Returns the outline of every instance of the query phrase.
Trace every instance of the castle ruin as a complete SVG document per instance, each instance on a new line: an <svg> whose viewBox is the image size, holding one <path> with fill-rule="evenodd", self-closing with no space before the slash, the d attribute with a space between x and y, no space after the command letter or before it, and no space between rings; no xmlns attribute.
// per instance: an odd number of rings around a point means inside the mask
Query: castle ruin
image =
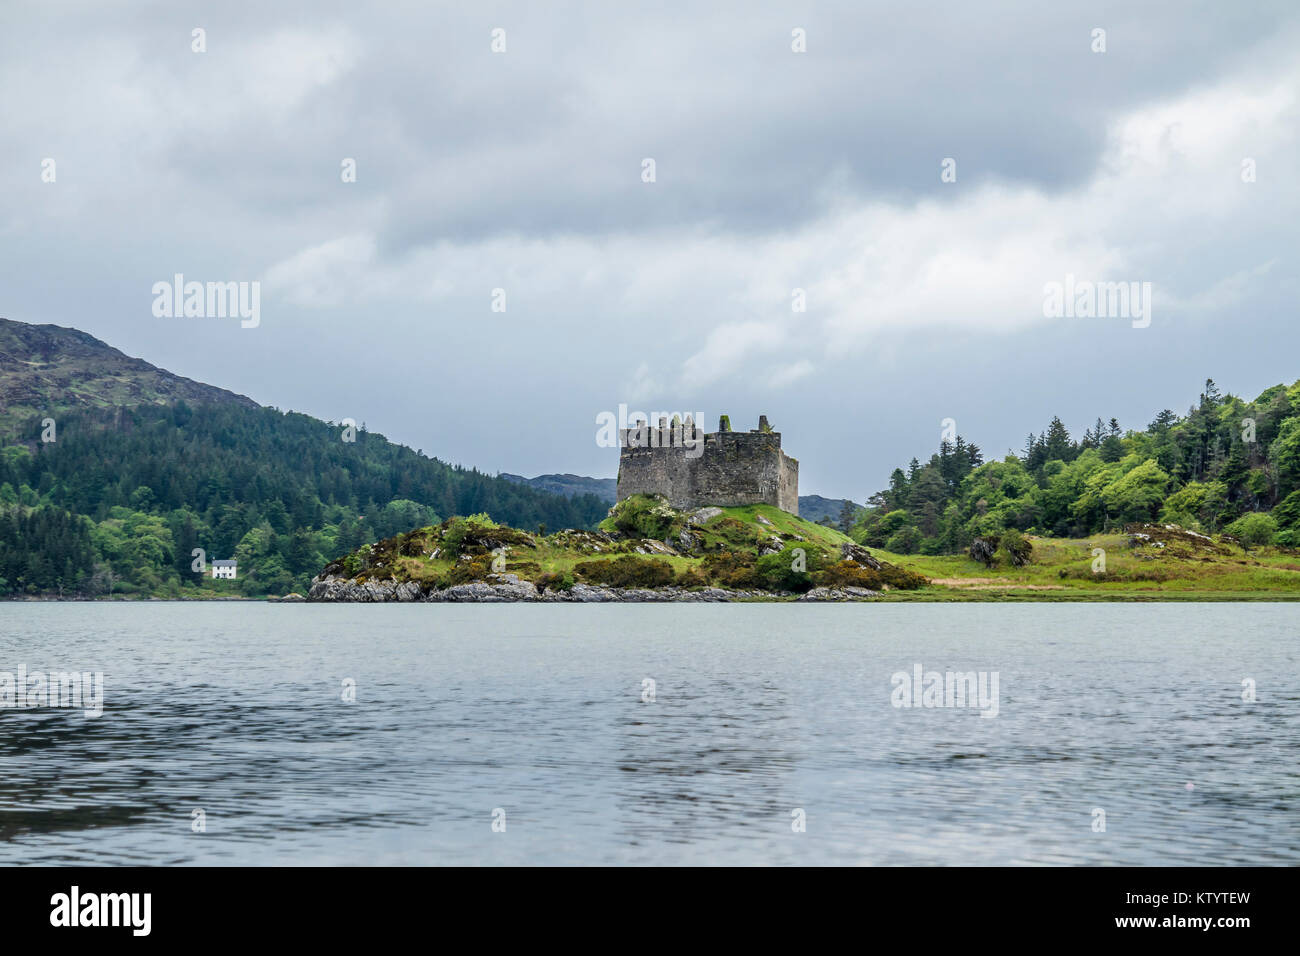
<svg viewBox="0 0 1300 956"><path fill-rule="evenodd" d="M693 510L708 506L730 507L764 503L798 515L798 462L781 450L781 434L771 429L765 415L759 417L759 428L744 433L731 430L728 416L723 415L717 432L704 434L688 415L685 422L660 417L657 428L646 423L619 431L620 459L616 494L618 502L634 494L661 495L677 510Z"/></svg>

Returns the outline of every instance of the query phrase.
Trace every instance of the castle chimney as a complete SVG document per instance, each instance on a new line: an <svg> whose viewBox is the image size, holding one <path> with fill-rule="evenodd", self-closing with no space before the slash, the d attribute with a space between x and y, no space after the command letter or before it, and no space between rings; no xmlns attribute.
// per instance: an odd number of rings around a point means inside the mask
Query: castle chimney
<svg viewBox="0 0 1300 956"><path fill-rule="evenodd" d="M766 415L760 415L759 418L758 430L761 432L769 432L771 429Z"/></svg>

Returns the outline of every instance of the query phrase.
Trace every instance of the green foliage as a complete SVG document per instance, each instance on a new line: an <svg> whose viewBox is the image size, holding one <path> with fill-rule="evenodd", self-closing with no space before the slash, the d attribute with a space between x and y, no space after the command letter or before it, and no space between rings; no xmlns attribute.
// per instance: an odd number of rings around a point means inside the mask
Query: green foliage
<svg viewBox="0 0 1300 956"><path fill-rule="evenodd" d="M252 595L305 592L311 579L331 557L349 555L363 544L438 523L440 515L489 514L511 525L591 528L606 511L606 505L592 495L564 498L431 459L361 429L352 443L341 440L339 428L306 416L237 404L173 404L60 411L58 441L0 448L0 511L11 512L11 522L0 521L0 573L8 592L136 593L171 594L197 589ZM191 571L192 551L203 548L208 561L229 558L239 560L239 579L232 585ZM39 417L7 428L12 437L40 435ZM49 561L26 566L34 549Z"/></svg>
<svg viewBox="0 0 1300 956"><path fill-rule="evenodd" d="M923 543L922 534L919 528L911 524L902 528L896 533L890 536L884 545L885 549L895 553L904 554L913 554L919 552Z"/></svg>
<svg viewBox="0 0 1300 956"><path fill-rule="evenodd" d="M990 568L1001 566L1019 567L1029 563L1032 556L1032 544L1016 529L1007 529L999 534L976 537L971 543L968 553L971 558Z"/></svg>
<svg viewBox="0 0 1300 956"><path fill-rule="evenodd" d="M604 524L611 529L628 536L658 540L665 540L686 524L684 516L670 507L666 500L660 496L632 495L617 503Z"/></svg>
<svg viewBox="0 0 1300 956"><path fill-rule="evenodd" d="M690 553L672 555L666 559L629 550L638 546L639 531L620 542L605 535L579 531L556 534L544 539L495 523L483 515L455 519L366 545L323 568L327 575L342 575L358 581L408 581L439 588L490 578L495 548L505 544L510 555L504 569L544 590L568 590L577 582L621 588L716 587L750 591L800 593L815 585L823 571L835 568L833 580L875 589L921 587L927 580L883 563L866 576L854 573L857 563L839 560L843 546L850 543L845 536L766 505L725 508L697 531ZM775 538L785 541L780 551L759 556ZM250 547L265 537L265 532L253 532L245 541ZM739 542L734 549L727 544L729 537ZM872 559L858 554L865 564Z"/></svg>
<svg viewBox="0 0 1300 956"><path fill-rule="evenodd" d="M1281 425L1277 438L1270 448L1270 456L1277 471L1279 490L1287 494L1300 489L1300 416L1286 419Z"/></svg>
<svg viewBox="0 0 1300 956"><path fill-rule="evenodd" d="M1145 430L1123 432L1116 420L1098 421L1076 441L1057 417L1041 436L1031 434L1021 454L985 463L978 449L961 439L943 443L926 464L913 459L908 468L893 471L888 488L870 498L868 510L858 515L849 534L860 543L902 554L954 554L967 551L977 538L995 538L1010 530L1042 536L1081 538L1155 520L1213 533L1244 515L1278 508L1279 543L1285 543L1299 515L1282 506L1300 487L1300 385L1271 387L1251 403L1222 393L1208 380L1198 402L1184 417L1163 410Z"/></svg>
<svg viewBox="0 0 1300 956"><path fill-rule="evenodd" d="M779 552L759 557L755 564L755 572L765 589L804 593L813 586L811 577L826 565L826 557L819 548L787 547Z"/></svg>
<svg viewBox="0 0 1300 956"><path fill-rule="evenodd" d="M751 589L763 587L765 582L756 569L757 557L752 553L723 551L706 554L701 563L702 572L720 587L736 589Z"/></svg>
<svg viewBox="0 0 1300 956"><path fill-rule="evenodd" d="M90 522L60 509L47 506L29 510L14 505L0 510L0 595L13 593L78 592L88 590L93 586L102 592L107 587L106 568L100 565L100 574L97 578L96 551Z"/></svg>
<svg viewBox="0 0 1300 956"><path fill-rule="evenodd" d="M494 528L498 527L487 514L480 513L466 517L458 517L451 519L445 524L441 539L441 545L450 556L459 556L462 552L462 548L467 537L473 539L475 531Z"/></svg>
<svg viewBox="0 0 1300 956"><path fill-rule="evenodd" d="M1201 482L1193 481L1167 497L1161 510L1159 519L1161 523L1171 523L1199 531L1213 531L1219 529L1221 516L1228 508L1228 487L1221 481Z"/></svg>
<svg viewBox="0 0 1300 956"><path fill-rule="evenodd" d="M705 530L706 539L710 546L723 550L735 550L754 549L759 536L754 527L730 516L722 516L708 523Z"/></svg>
<svg viewBox="0 0 1300 956"><path fill-rule="evenodd" d="M571 589L575 582L574 574L568 570L561 572L550 572L543 574L537 579L536 584L539 589L549 589L559 591L566 591Z"/></svg>
<svg viewBox="0 0 1300 956"><path fill-rule="evenodd" d="M879 570L860 566L853 562L845 560L827 566L813 575L812 582L815 586L838 587L858 587L880 592L887 589L902 590L914 590L928 585L927 578L886 563Z"/></svg>
<svg viewBox="0 0 1300 956"><path fill-rule="evenodd" d="M441 589L477 581L485 581L491 572L490 558L482 556L474 560L456 563L440 578L436 582L437 586Z"/></svg>
<svg viewBox="0 0 1300 956"><path fill-rule="evenodd" d="M707 576L699 567L692 565L679 571L675 584L679 587L687 589L697 589L710 586L711 582Z"/></svg>
<svg viewBox="0 0 1300 956"><path fill-rule="evenodd" d="M1224 531L1236 538L1244 545L1248 547L1266 546L1272 543L1277 531L1277 523L1271 515L1259 513L1252 513L1243 516L1232 523Z"/></svg>
<svg viewBox="0 0 1300 956"><path fill-rule="evenodd" d="M1279 527L1290 529L1300 529L1300 490L1291 493L1273 509L1272 514Z"/></svg>
<svg viewBox="0 0 1300 956"><path fill-rule="evenodd" d="M604 559L579 563L574 566L574 573L588 583L623 588L650 588L666 586L674 582L675 573L671 564L663 560L631 555L623 555L613 559Z"/></svg>
<svg viewBox="0 0 1300 956"><path fill-rule="evenodd" d="M998 557L1007 564L1013 566L1023 566L1030 561L1032 554L1032 545L1017 529L1009 528L1002 533L999 540L997 551Z"/></svg>

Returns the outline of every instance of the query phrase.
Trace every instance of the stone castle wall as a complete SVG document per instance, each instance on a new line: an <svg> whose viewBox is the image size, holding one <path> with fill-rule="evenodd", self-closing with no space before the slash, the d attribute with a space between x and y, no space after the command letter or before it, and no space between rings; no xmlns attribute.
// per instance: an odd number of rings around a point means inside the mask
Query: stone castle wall
<svg viewBox="0 0 1300 956"><path fill-rule="evenodd" d="M662 494L675 509L692 510L707 506L741 506L759 503L771 504L793 514L798 515L798 463L781 449L781 433L765 430L745 432L723 431L703 435L697 428L694 434L703 438L703 452L682 445L683 428L668 428L662 420L659 428L631 429L622 433L617 493L618 501L634 494Z"/></svg>

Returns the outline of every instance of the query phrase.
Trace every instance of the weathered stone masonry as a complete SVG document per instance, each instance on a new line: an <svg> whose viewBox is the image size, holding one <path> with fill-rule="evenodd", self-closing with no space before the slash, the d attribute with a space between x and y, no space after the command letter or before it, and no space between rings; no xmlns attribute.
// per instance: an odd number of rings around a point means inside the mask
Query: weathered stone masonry
<svg viewBox="0 0 1300 956"><path fill-rule="evenodd" d="M649 426L621 430L617 500L636 494L662 494L675 509L690 510L708 506L741 506L759 503L771 504L793 514L798 514L798 462L781 449L781 433L770 430L765 416L760 416L759 428L748 432L732 432L724 415L716 433L703 434L691 420L670 427L665 418L660 418L658 428ZM703 437L703 454L694 440Z"/></svg>

